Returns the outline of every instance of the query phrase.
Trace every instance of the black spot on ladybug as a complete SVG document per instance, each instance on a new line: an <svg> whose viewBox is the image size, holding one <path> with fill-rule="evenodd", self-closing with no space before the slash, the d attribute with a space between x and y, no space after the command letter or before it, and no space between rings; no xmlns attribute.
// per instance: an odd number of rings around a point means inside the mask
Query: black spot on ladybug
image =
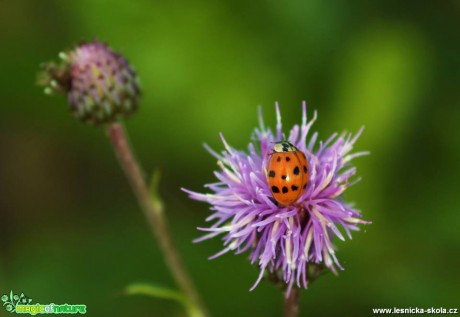
<svg viewBox="0 0 460 317"><path fill-rule="evenodd" d="M288 188L285 186L283 186L282 189L282 193L285 194L288 192Z"/></svg>
<svg viewBox="0 0 460 317"><path fill-rule="evenodd" d="M307 185L306 182L303 186L303 189L305 189Z"/></svg>
<svg viewBox="0 0 460 317"><path fill-rule="evenodd" d="M273 177L271 178L275 177L275 171L271 170L270 169L269 176L269 177Z"/></svg>
<svg viewBox="0 0 460 317"><path fill-rule="evenodd" d="M277 158L277 162L280 162L281 161L281 157L279 155Z"/></svg>
<svg viewBox="0 0 460 317"><path fill-rule="evenodd" d="M289 162L291 160L290 157L286 157L286 162Z"/></svg>
<svg viewBox="0 0 460 317"><path fill-rule="evenodd" d="M293 171L293 172L295 175L299 175L300 171L299 166L296 166Z"/></svg>
<svg viewBox="0 0 460 317"><path fill-rule="evenodd" d="M306 165L304 165L303 168L304 173L307 173L308 170Z"/></svg>
<svg viewBox="0 0 460 317"><path fill-rule="evenodd" d="M298 186L292 185L291 188L292 191L297 191L298 190Z"/></svg>
<svg viewBox="0 0 460 317"><path fill-rule="evenodd" d="M286 175L282 175L281 177L284 181L287 177Z"/></svg>
<svg viewBox="0 0 460 317"><path fill-rule="evenodd" d="M276 186L272 186L272 188L271 189L273 193L280 193L280 191L278 187Z"/></svg>

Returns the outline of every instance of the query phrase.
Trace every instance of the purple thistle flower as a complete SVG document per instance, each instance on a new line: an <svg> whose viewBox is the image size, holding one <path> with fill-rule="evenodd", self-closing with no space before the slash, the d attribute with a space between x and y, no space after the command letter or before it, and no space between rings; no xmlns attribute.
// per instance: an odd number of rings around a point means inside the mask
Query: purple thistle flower
<svg viewBox="0 0 460 317"><path fill-rule="evenodd" d="M140 91L137 77L133 69L122 55L114 51L105 44L95 41L81 44L68 52L59 54L61 61L58 65L52 62L44 64L44 70L40 75L39 84L46 86L45 93L62 92L66 93L68 102L75 117L87 123L96 124L113 122L120 117L127 116L136 111L140 97Z"/></svg>
<svg viewBox="0 0 460 317"><path fill-rule="evenodd" d="M224 249L210 258L210 260L230 251L239 254L250 249L250 262L259 266L260 274L251 290L257 286L265 272L279 276L287 286L289 292L294 283L299 287L307 287L308 264L324 265L336 274L338 268L343 269L336 257L332 241L334 236L345 241L341 228L351 240L351 230L359 230L357 225L371 223L361 219L360 212L341 199L341 194L360 179L350 181L357 171L349 162L354 158L368 154L367 152L349 153L362 131L362 127L353 137L351 133L334 134L324 142L317 144L318 132L307 139L307 135L316 118L316 111L312 120L307 121L306 106L304 101L302 108L302 124L293 126L287 140L307 155L310 177L307 187L296 203L288 206L278 205L272 197L265 173L265 169L275 142L283 140L281 117L278 105L276 103L277 123L275 135L270 129L265 128L261 112L259 112L260 127L255 129L248 151L239 151L231 147L221 135L225 150L220 154L205 146L210 153L218 159L219 171L213 172L219 181L205 186L214 193L203 194L184 189L192 199L209 203L212 214L205 220L215 222L208 228L197 228L208 233L195 241L202 241L223 234Z"/></svg>

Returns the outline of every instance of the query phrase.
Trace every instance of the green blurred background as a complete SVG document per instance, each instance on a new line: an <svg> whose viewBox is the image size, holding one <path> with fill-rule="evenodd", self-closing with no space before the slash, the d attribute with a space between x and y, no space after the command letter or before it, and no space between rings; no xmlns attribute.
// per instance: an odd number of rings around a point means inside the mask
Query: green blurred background
<svg viewBox="0 0 460 317"><path fill-rule="evenodd" d="M264 281L254 292L248 292L259 271L248 263L246 255L226 255L210 262L206 258L222 248L218 239L195 245L190 241L201 234L194 228L203 225L209 206L189 200L179 187L202 191L203 184L214 181L215 160L201 148L204 141L219 150L223 149L217 133L222 132L233 146L244 149L257 122L257 105L262 105L266 120L272 128L275 122L274 101L280 101L285 128L300 121L302 99L308 102L310 116L316 108L320 116L314 127L323 139L335 131L365 129L355 149L371 151L371 156L355 160L362 181L345 193L373 224L354 234L353 241L336 241L338 257L345 269L338 277L328 273L301 294L301 316L352 316L371 315L371 307L460 307L460 202L459 198L460 126L459 1L453 1L268 1L114 1L49 1L1 0L0 5L0 292L24 292L39 303L87 303L90 316L184 316L176 303L150 298L121 296L124 286L134 282L147 282L173 287L173 282L115 158L103 129L85 126L71 118L64 96L46 97L34 83L39 63L52 59L81 39L101 39L125 55L141 76L144 95L139 112L125 123L147 175L157 168L162 170L161 190L175 239L199 290L214 316L282 316L282 298L279 291Z"/></svg>

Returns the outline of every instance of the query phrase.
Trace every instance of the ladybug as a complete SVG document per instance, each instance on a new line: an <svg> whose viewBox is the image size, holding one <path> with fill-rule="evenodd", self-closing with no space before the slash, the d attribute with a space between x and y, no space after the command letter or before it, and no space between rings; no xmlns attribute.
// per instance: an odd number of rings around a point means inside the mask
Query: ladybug
<svg viewBox="0 0 460 317"><path fill-rule="evenodd" d="M281 205L288 206L295 202L303 193L305 190L309 179L308 162L304 153L287 141L279 141L281 142L276 142L273 148L266 172L267 180L271 192L274 199Z"/></svg>

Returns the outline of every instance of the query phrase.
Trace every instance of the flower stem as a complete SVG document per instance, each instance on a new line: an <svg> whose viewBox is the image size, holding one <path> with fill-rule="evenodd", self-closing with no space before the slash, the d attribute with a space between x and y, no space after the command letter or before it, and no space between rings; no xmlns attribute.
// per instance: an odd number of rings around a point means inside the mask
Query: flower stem
<svg viewBox="0 0 460 317"><path fill-rule="evenodd" d="M285 304L284 317L297 317L299 314L299 301L300 289L296 287L293 287L290 292L288 296L285 299Z"/></svg>
<svg viewBox="0 0 460 317"><path fill-rule="evenodd" d="M152 195L148 188L138 163L134 156L123 126L119 123L112 123L107 126L107 133L112 143L120 164L143 211L152 232L158 241L164 255L165 261L181 291L186 295L199 313L194 316L206 317L208 314L193 284L186 271L181 258L173 242L163 210L163 205L157 194Z"/></svg>

